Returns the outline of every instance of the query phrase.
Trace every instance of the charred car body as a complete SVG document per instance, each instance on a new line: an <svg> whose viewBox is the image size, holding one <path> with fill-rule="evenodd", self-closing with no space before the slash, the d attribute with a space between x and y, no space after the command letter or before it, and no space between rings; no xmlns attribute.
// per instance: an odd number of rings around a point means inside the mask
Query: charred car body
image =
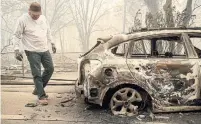
<svg viewBox="0 0 201 124"><path fill-rule="evenodd" d="M194 104L200 99L201 71L201 60L199 56L200 49L191 42L201 42L201 30L192 28L184 29L175 28L173 29L157 29L140 31L128 34L120 34L103 38L98 38L98 42L90 51L83 55L78 60L78 73L79 77L76 83L75 88L78 97L84 98L86 102L97 104L101 106L108 104L113 114L117 115L121 114L131 116L137 114L139 110L144 109L145 106L150 108L155 112L184 111L193 110L200 110L201 106Z"/></svg>

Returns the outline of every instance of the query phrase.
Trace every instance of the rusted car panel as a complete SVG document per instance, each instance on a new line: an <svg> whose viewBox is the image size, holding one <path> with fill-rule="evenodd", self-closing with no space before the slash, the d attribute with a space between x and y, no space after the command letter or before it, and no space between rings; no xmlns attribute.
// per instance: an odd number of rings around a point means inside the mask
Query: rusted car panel
<svg viewBox="0 0 201 124"><path fill-rule="evenodd" d="M195 104L195 100L200 99L201 71L201 61L198 56L193 46L190 41L189 37L192 36L201 37L201 30L161 30L159 31L152 31L138 32L130 34L122 34L106 37L108 38L98 38L97 44L87 53L78 59L78 75L79 77L76 83L75 87L77 95L87 99L87 102L101 105L102 107L105 98L108 96L115 96L115 93L110 90L122 85L124 89L118 91L116 96L122 92L130 92L134 94L138 94L137 90L131 90L130 86L134 86L134 89L136 88L142 90L150 96L151 100L151 105L152 109L159 112L170 111L174 111L197 110L201 108ZM129 48L125 49L125 55L121 56L114 55L112 52L112 49L120 44L125 43L131 48L130 42L138 40L144 38L149 38L149 39L161 37L177 36L181 36L182 41L185 46L185 54L188 54L187 58L156 58L158 57L150 58L144 57L136 58L132 58L129 54ZM135 107L129 103L127 109L132 109L134 114ZM136 101L144 102L141 97L136 95ZM133 114L129 114L123 110L127 107L122 107L120 112L129 115L133 115ZM127 102L124 101L124 106Z"/></svg>
<svg viewBox="0 0 201 124"><path fill-rule="evenodd" d="M201 97L199 95L199 91L201 90L197 89L198 85L199 87L198 76L200 69L199 63L197 63L196 59L195 61L191 60L191 62L187 60L167 60L163 61L157 60L138 60L139 63L133 63L133 61L129 62L128 61L130 69L131 67L133 77L136 81L134 82L139 82L136 84L140 86L143 88L147 91L148 91L154 101L156 107L164 106L183 105L188 105L188 101L191 100Z"/></svg>

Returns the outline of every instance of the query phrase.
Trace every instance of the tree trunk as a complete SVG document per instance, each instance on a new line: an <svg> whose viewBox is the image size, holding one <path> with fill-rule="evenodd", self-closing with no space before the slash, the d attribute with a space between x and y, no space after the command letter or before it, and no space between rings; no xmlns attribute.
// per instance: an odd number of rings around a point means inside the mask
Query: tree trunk
<svg viewBox="0 0 201 124"><path fill-rule="evenodd" d="M45 0L45 3L44 6L45 4L44 9L44 14L46 17L46 9L47 5L46 0Z"/></svg>
<svg viewBox="0 0 201 124"><path fill-rule="evenodd" d="M61 31L59 30L60 41L61 51L61 58L62 64L64 67L63 63L64 65L64 58L63 47L63 45L64 47L63 42L61 34Z"/></svg>
<svg viewBox="0 0 201 124"><path fill-rule="evenodd" d="M163 7L165 13L166 27L175 27L174 20L173 19L174 17L173 16L172 1L173 0L166 0L166 2ZM169 42L170 47L169 45L169 51L172 52L173 52L174 46L175 48L175 43L173 42Z"/></svg>
<svg viewBox="0 0 201 124"><path fill-rule="evenodd" d="M184 27L188 27L189 25L190 20L192 15L192 0L187 0L186 8L184 9L181 18L182 16L182 21L180 25L180 26ZM180 52L182 49L182 47L179 43L177 46L177 52Z"/></svg>
<svg viewBox="0 0 201 124"><path fill-rule="evenodd" d="M173 18L173 13L172 4L172 0L166 0L166 2L163 7L165 14L166 26L169 27L175 27L174 21Z"/></svg>
<svg viewBox="0 0 201 124"><path fill-rule="evenodd" d="M148 28L159 28L159 24L157 22L157 15L159 10L158 7L158 0L144 0L144 1L148 8L150 12L146 15L146 20L149 20L149 24Z"/></svg>
<svg viewBox="0 0 201 124"><path fill-rule="evenodd" d="M89 37L88 36L84 38L87 38L83 40L82 41L82 52L87 52L89 49Z"/></svg>
<svg viewBox="0 0 201 124"><path fill-rule="evenodd" d="M183 21L182 26L188 27L186 26L189 26L190 18L191 20L192 10L192 0L187 0L186 8L184 9L183 14L183 18L182 23Z"/></svg>
<svg viewBox="0 0 201 124"><path fill-rule="evenodd" d="M126 9L127 5L127 0L124 0L124 8L123 21L123 33L125 33L125 29L126 21L126 14L127 10L126 12L127 7Z"/></svg>

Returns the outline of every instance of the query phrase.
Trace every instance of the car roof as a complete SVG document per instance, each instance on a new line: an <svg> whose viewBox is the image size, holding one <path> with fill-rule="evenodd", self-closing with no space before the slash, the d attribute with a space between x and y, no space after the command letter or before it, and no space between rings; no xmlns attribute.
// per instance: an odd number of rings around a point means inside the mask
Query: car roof
<svg viewBox="0 0 201 124"><path fill-rule="evenodd" d="M185 29L173 29L175 28L168 29L164 28L166 29L153 29L149 30L137 31L132 33L124 34L118 34L114 35L109 39L106 41L104 41L105 43L106 48L108 49L114 46L127 41L131 40L135 40L145 37L153 36L151 37L157 36L161 36L178 35L184 33L192 34L196 34L196 35L201 37L201 28L199 29L200 28L192 29L191 28Z"/></svg>
<svg viewBox="0 0 201 124"><path fill-rule="evenodd" d="M201 30L201 27L187 27L189 28L181 27L171 27L167 28L143 28L136 30L131 30L131 33L127 33L130 34L136 32L140 32L153 31L167 30Z"/></svg>

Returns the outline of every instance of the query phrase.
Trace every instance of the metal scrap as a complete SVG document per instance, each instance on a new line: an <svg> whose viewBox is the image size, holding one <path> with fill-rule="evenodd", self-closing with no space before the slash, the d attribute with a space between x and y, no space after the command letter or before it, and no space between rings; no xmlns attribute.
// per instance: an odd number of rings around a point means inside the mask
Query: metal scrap
<svg viewBox="0 0 201 124"><path fill-rule="evenodd" d="M71 101L75 98L74 97L72 98L66 98L59 103L66 103Z"/></svg>

